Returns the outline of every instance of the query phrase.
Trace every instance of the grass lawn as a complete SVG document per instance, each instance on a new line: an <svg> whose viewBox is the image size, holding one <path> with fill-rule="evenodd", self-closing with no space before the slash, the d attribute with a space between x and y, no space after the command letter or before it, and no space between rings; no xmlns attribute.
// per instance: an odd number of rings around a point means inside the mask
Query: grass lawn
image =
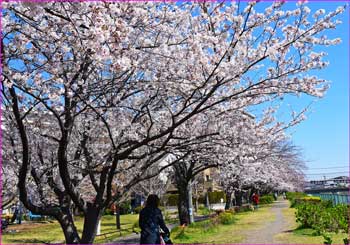
<svg viewBox="0 0 350 245"><path fill-rule="evenodd" d="M10 225L7 230L15 230L18 231L13 233L7 232L2 234L2 239L1 244L28 243L64 243L64 236L60 226L57 221L52 221L50 222L28 222L21 225ZM115 240L118 237L127 235L133 232L133 227L134 223L138 221L138 214L130 215L121 215L121 230L119 231L116 230L115 216L108 215L103 216L101 226L101 234L108 233L112 233L105 236L97 236L94 243L103 243ZM78 231L78 232L82 232L83 226L83 218L79 217L75 217L75 221ZM139 231L138 227L136 230Z"/></svg>
<svg viewBox="0 0 350 245"><path fill-rule="evenodd" d="M221 225L213 226L210 221L204 221L198 222L189 226L185 228L177 227L172 230L171 238L174 243L227 243L239 243L243 241L246 236L245 231L251 229L257 229L263 226L266 221L273 221L276 217L269 212L270 206L265 206L254 212L247 212L234 214L236 219L234 223L229 225Z"/></svg>
<svg viewBox="0 0 350 245"><path fill-rule="evenodd" d="M282 211L284 216L289 223L292 228L290 231L278 234L274 238L278 243L285 244L323 244L324 240L323 236L314 236L315 231L312 229L299 229L298 224L295 220L295 208L290 208ZM331 236L332 244L344 244L343 239L347 237L347 234L343 233L335 234L337 233L327 233Z"/></svg>

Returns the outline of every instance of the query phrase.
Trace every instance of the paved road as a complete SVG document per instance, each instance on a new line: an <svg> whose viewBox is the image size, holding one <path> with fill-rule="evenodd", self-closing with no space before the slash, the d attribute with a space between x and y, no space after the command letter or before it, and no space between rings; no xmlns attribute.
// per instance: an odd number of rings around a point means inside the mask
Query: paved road
<svg viewBox="0 0 350 245"><path fill-rule="evenodd" d="M263 227L253 230L247 230L245 236L248 238L242 243L247 244L271 244L276 243L273 238L277 234L284 232L290 229L288 220L286 221L282 213L282 209L289 209L289 202L286 200L281 200L274 203L270 210L276 217L274 221L269 222L265 223Z"/></svg>

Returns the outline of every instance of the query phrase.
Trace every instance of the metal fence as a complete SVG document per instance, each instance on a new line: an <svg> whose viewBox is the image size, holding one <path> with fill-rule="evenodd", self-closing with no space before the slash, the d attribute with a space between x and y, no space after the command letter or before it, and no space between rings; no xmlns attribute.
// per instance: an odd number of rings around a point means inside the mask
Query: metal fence
<svg viewBox="0 0 350 245"><path fill-rule="evenodd" d="M334 205L341 204L350 204L350 194L346 194L328 193L324 193L320 194L313 194L313 196L317 196L321 198L323 200L330 200L332 201Z"/></svg>

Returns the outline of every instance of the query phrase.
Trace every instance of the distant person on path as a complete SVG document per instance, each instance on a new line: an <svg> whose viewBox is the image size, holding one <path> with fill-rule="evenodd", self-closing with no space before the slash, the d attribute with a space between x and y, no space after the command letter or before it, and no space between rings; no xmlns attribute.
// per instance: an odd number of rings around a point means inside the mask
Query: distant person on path
<svg viewBox="0 0 350 245"><path fill-rule="evenodd" d="M274 194L274 198L276 202L277 201L278 195L276 191Z"/></svg>
<svg viewBox="0 0 350 245"><path fill-rule="evenodd" d="M252 196L252 201L254 206L254 210L255 208L257 211L259 202L259 197L257 193L256 195L255 191Z"/></svg>
<svg viewBox="0 0 350 245"><path fill-rule="evenodd" d="M286 200L286 195L284 191L283 194L283 199Z"/></svg>
<svg viewBox="0 0 350 245"><path fill-rule="evenodd" d="M158 208L159 204L159 199L157 195L149 195L146 202L146 206L141 210L139 217L139 225L141 229L141 235L140 244L160 244L160 227L163 231L169 237L170 232L166 226L160 209Z"/></svg>

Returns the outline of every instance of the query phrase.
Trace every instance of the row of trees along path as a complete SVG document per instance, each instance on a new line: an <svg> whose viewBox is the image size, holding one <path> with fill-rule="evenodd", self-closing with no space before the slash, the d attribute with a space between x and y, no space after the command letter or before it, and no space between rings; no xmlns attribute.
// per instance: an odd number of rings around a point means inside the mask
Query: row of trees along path
<svg viewBox="0 0 350 245"><path fill-rule="evenodd" d="M179 193L179 224L188 223L189 219L186 190L193 179L207 168L219 167L224 179L233 180L225 184L225 189L241 189L245 184L254 185L256 180L288 190L296 190L302 181L302 162L294 153L284 154L289 137L284 131L304 120L308 105L279 119L279 105L286 95L322 97L329 87L325 78L310 75L327 66L325 48L340 43L340 38L330 39L323 35L339 26L338 15L345 11L345 6L334 7L333 11L312 10L302 2L291 8L282 2L264 4L253 1L244 4L234 3L140 3L92 2L76 3L68 2L37 4L25 2L8 2L3 4L1 59L2 64L1 105L3 164L2 169L3 199L5 204L17 197L31 213L52 216L59 222L67 244L93 244L97 231L98 224L106 209L114 203L120 203L140 185L172 168ZM83 231L79 232L72 213L74 207L84 216ZM241 180L247 172L249 179Z"/></svg>

